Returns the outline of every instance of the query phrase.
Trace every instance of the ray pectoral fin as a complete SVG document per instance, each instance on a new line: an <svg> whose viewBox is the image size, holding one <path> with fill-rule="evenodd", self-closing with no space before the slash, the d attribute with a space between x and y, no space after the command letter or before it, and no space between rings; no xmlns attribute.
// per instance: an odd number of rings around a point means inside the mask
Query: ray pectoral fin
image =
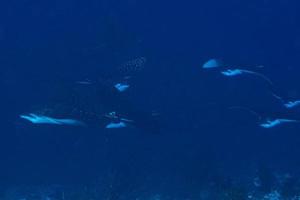
<svg viewBox="0 0 300 200"><path fill-rule="evenodd" d="M45 124L62 125L74 125L72 126L84 125L84 123L80 121L73 119L63 119L55 118L47 116L42 115L38 115L31 113L28 115L20 115L19 117L28 121L34 124Z"/></svg>
<svg viewBox="0 0 300 200"><path fill-rule="evenodd" d="M115 123L116 122L112 122L108 124L105 126L105 128L110 129L123 128L127 127L127 124L125 122L121 122Z"/></svg>
<svg viewBox="0 0 300 200"><path fill-rule="evenodd" d="M299 123L300 121L291 119L276 119L272 120L267 120L259 125L264 128L272 128L277 126L281 124L288 123Z"/></svg>
<svg viewBox="0 0 300 200"><path fill-rule="evenodd" d="M228 77L232 76L235 76L240 75L244 72L242 70L238 69L227 69L229 70L221 71L221 75L222 74L226 76L230 76Z"/></svg>
<svg viewBox="0 0 300 200"><path fill-rule="evenodd" d="M268 120L260 124L261 127L266 128L272 128L282 123L277 119L273 120Z"/></svg>
<svg viewBox="0 0 300 200"><path fill-rule="evenodd" d="M115 89L116 89L120 92L123 92L127 90L130 86L128 84L118 83L114 85Z"/></svg>
<svg viewBox="0 0 300 200"><path fill-rule="evenodd" d="M300 105L300 100L295 100L297 101L290 101L284 104L285 107L289 109L291 109Z"/></svg>
<svg viewBox="0 0 300 200"><path fill-rule="evenodd" d="M27 120L31 122L34 122L34 118L31 116L23 115L18 116L23 119Z"/></svg>
<svg viewBox="0 0 300 200"><path fill-rule="evenodd" d="M56 122L52 119L48 117L40 115L36 115L36 114L31 113L28 115L20 115L20 118L30 121L31 123L38 124L47 124L45 123L51 124L49 123L53 124L55 123L56 125Z"/></svg>

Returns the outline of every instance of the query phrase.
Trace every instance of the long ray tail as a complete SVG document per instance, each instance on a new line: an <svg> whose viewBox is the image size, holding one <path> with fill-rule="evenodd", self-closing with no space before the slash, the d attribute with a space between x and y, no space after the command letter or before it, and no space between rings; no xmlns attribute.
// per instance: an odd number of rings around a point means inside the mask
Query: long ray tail
<svg viewBox="0 0 300 200"><path fill-rule="evenodd" d="M246 70L242 69L244 70L240 70L245 73L252 74L265 80L269 85L273 87L273 82L270 80L271 79L266 76L260 73L248 70Z"/></svg>
<svg viewBox="0 0 300 200"><path fill-rule="evenodd" d="M300 122L299 120L289 119L279 119L283 122L287 122L298 123Z"/></svg>
<svg viewBox="0 0 300 200"><path fill-rule="evenodd" d="M278 94L274 92L273 88L271 88L270 91L271 95L276 99L282 104L284 105L285 103L284 99L282 99L284 98L278 95Z"/></svg>
<svg viewBox="0 0 300 200"><path fill-rule="evenodd" d="M228 107L227 109L234 110L242 110L247 112L257 117L258 121L261 121L262 120L262 116L260 114L249 108L244 106L230 106L232 107Z"/></svg>

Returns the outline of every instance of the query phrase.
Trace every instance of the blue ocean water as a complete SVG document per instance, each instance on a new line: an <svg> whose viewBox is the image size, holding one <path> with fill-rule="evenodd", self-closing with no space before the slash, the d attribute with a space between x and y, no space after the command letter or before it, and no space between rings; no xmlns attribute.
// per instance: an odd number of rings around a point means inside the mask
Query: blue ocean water
<svg viewBox="0 0 300 200"><path fill-rule="evenodd" d="M299 2L295 0L269 0L257 1L220 0L187 2L179 1L94 0L86 1L38 1L32 0L20 1L12 0L0 2L0 86L1 90L0 173L0 199L112 199L207 199L211 200L244 199L298 199L300 195L300 135L300 109L296 106L290 109L284 105L300 100L299 85L300 24ZM19 115L30 117L34 115L48 117L57 124L34 124ZM210 59L217 59L219 66L206 69L201 66ZM72 126L60 124L74 118L82 122L83 126ZM239 69L242 73L236 76L225 76L223 72ZM116 89L115 84L123 84L129 86L123 92ZM265 128L260 125L281 122L278 126ZM122 128L106 128L120 126Z"/></svg>

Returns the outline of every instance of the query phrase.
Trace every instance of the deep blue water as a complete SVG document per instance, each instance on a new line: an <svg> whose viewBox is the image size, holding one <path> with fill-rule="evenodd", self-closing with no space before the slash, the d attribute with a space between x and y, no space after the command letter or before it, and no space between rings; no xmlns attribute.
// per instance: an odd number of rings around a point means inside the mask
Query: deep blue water
<svg viewBox="0 0 300 200"><path fill-rule="evenodd" d="M132 190L143 196L154 194L171 194L181 199L187 198L194 199L199 189L226 184L227 177L248 186L260 168L266 168L272 173L289 173L298 180L300 159L300 125L296 123L265 130L258 126L256 117L239 109L227 109L233 106L247 106L267 117L300 119L300 110L285 111L277 100L273 98L266 83L258 78L252 76L228 78L215 71L204 71L201 64L212 58L220 59L228 66L243 68L264 74L273 81L273 90L286 99L300 99L299 59L300 51L300 5L297 0L207 1L128 1L104 0L76 1L63 0L57 1L13 0L0 2L0 84L1 89L0 178L1 187L6 188L16 185L39 185L44 184L81 185L107 184L109 174L115 174L121 181L120 192L133 194ZM57 83L99 79L114 81L120 78L119 68L127 62L144 56L147 61L140 71L134 73L130 89L124 96L135 106L147 112L158 111L161 128L160 133L155 134L133 127L115 130L109 130L99 127L76 127L36 126L20 120L18 116L43 102L49 102L56 91Z"/></svg>

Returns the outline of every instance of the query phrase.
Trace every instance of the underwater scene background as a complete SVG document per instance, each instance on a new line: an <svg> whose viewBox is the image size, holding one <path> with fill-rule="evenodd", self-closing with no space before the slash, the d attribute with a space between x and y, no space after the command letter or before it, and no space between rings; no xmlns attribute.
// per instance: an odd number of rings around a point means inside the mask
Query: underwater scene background
<svg viewBox="0 0 300 200"><path fill-rule="evenodd" d="M236 0L184 1L90 0L86 1L56 0L48 1L26 0L0 1L0 86L1 90L0 173L0 199L7 200L70 200L126 199L153 200L237 200L252 199L293 200L300 199L300 110L298 106L300 97L300 25L299 2L295 0L262 0L242 1Z"/></svg>

